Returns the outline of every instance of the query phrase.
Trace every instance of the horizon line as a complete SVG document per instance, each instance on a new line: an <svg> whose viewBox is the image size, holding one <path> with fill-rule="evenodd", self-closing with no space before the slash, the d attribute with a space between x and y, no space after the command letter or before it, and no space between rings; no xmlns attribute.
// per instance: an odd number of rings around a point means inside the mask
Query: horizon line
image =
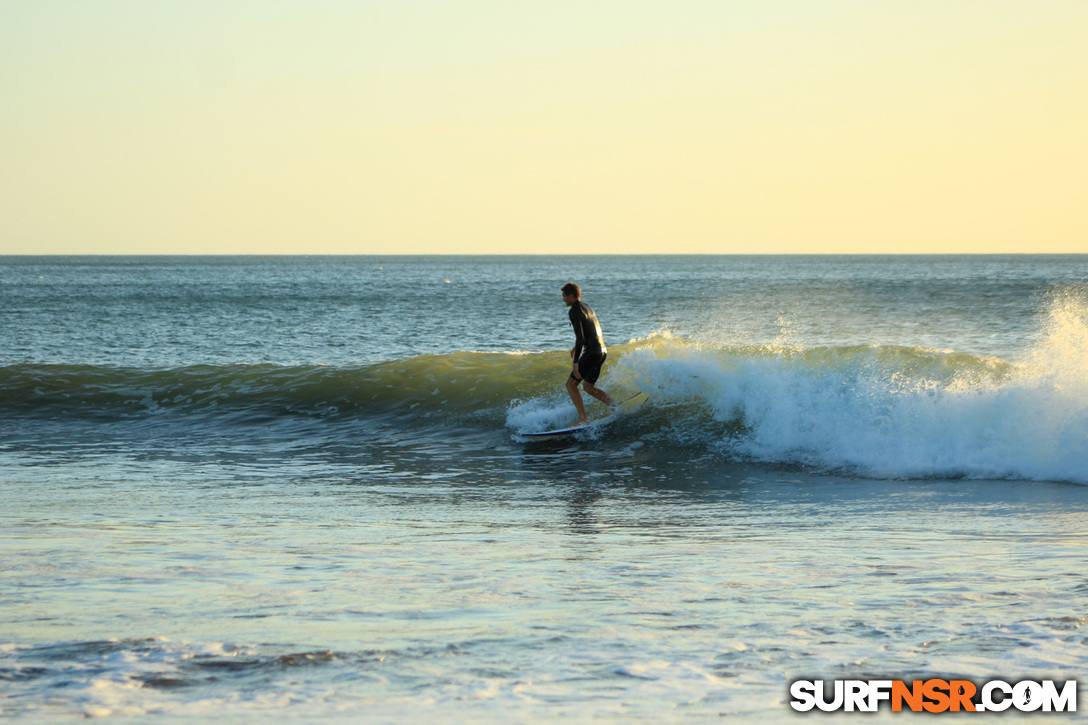
<svg viewBox="0 0 1088 725"><path fill-rule="evenodd" d="M356 253L265 253L243 252L174 253L168 252L133 253L64 253L58 252L0 254L0 258L29 257L379 257L594 257L833 257L957 257L1060 256L1088 256L1088 251L1082 252L787 252L769 253L747 252L650 252L628 253L607 252L591 253L538 253L510 252L504 253L482 252Z"/></svg>

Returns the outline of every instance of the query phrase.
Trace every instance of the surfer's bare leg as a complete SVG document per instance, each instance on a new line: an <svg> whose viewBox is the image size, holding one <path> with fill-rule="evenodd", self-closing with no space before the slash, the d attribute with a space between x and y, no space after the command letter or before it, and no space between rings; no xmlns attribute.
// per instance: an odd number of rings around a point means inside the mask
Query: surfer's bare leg
<svg viewBox="0 0 1088 725"><path fill-rule="evenodd" d="M588 418L586 414L582 397L580 392L578 386L581 381L569 376L566 383L566 388L575 406L579 416L577 425L582 425L588 423Z"/></svg>
<svg viewBox="0 0 1088 725"><path fill-rule="evenodd" d="M598 388L588 381L583 381L583 388L586 393L603 402L610 407L614 406L613 401L604 390Z"/></svg>

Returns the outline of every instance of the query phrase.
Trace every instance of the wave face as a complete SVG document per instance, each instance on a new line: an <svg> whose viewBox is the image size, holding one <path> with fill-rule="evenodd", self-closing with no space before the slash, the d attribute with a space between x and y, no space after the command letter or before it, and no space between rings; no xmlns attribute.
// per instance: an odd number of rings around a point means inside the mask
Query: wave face
<svg viewBox="0 0 1088 725"><path fill-rule="evenodd" d="M82 416L109 419L124 419L168 412L238 417L402 415L406 421L443 414L466 415L506 404L513 395L537 393L545 380L561 376L554 363L555 353L514 354L459 352L349 367L316 365L284 366L265 364L227 365L200 365L166 369L119 368L89 365L12 365L0 367L0 409L6 413L39 417Z"/></svg>
<svg viewBox="0 0 1088 725"><path fill-rule="evenodd" d="M613 347L600 384L618 398L643 390L651 395L643 409L609 429L609 439L653 444L654 455L672 457L696 454L884 478L991 478L1088 482L1088 314L1075 298L1054 300L1039 340L1026 362L1018 363L948 351L896 346L835 346L808 348L709 344L663 334ZM562 387L568 364L565 352L515 353L457 352L356 366L202 365L168 369L115 368L85 365L11 365L0 368L0 411L6 419L88 419L118 422L161 416L192 427L293 419L358 422L380 420L408 436L450 427L518 440L518 434L568 424L574 412Z"/></svg>
<svg viewBox="0 0 1088 725"><path fill-rule="evenodd" d="M651 392L651 409L633 418L636 435L704 449L729 457L774 464L795 465L881 478L956 478L1049 480L1088 483L1088 316L1076 298L1054 300L1042 335L1028 362L1015 365L1001 360L947 351L893 346L857 346L802 349L715 346L662 336L631 345L604 383ZM508 417L509 424L520 430L570 414L560 405L534 401L515 406Z"/></svg>

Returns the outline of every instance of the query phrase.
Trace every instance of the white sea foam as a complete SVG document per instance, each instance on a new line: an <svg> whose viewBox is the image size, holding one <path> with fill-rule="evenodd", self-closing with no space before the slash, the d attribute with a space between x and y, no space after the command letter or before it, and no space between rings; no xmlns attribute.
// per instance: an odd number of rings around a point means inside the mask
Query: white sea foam
<svg viewBox="0 0 1088 725"><path fill-rule="evenodd" d="M573 405L569 400L559 401L555 395L547 398L517 401L508 408L506 426L520 433L560 428L573 422L576 417Z"/></svg>
<svg viewBox="0 0 1088 725"><path fill-rule="evenodd" d="M645 342L622 358L611 376L653 392L654 405L668 412L670 434L684 444L696 441L721 452L760 461L810 465L888 478L951 477L1057 480L1088 483L1088 306L1080 296L1069 293L1053 298L1039 340L1026 362L1017 365L945 351L882 347L825 349L731 348L699 345L663 336Z"/></svg>

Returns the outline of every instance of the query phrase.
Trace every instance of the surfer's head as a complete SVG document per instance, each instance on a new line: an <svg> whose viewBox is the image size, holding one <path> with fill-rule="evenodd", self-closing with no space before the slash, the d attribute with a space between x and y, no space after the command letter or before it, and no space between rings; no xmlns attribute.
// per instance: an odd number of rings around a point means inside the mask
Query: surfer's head
<svg viewBox="0 0 1088 725"><path fill-rule="evenodd" d="M569 306L580 300L581 291L578 285L572 282L570 282L562 287L563 301Z"/></svg>

